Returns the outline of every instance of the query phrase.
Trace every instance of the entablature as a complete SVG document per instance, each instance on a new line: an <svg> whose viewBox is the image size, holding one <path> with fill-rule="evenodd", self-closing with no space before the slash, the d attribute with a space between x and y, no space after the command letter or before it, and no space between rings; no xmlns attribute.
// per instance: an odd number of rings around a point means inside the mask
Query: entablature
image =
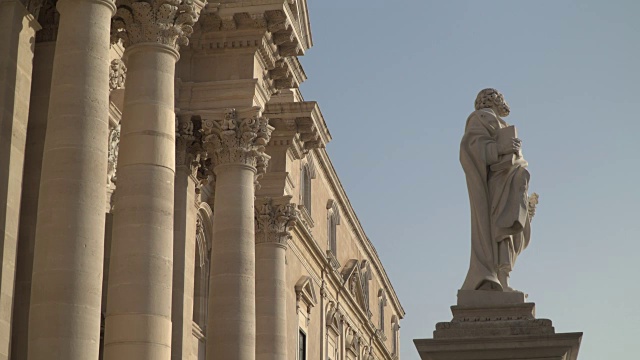
<svg viewBox="0 0 640 360"><path fill-rule="evenodd" d="M277 46L281 56L296 56L301 55L312 46L308 15L305 0L256 0L244 1L222 0L217 3L211 3L206 6L202 13L198 28L207 38L214 37L230 38L243 31L264 30L270 33Z"/></svg>
<svg viewBox="0 0 640 360"><path fill-rule="evenodd" d="M268 103L265 108L264 115L270 119L270 124L276 129L272 135L272 140L274 143L279 141L283 138L295 138L299 144L297 147L294 141L293 149L295 158L301 159L305 153L314 148L324 148L331 139L331 136L327 127L323 116L316 102L312 101L304 101L301 102Z"/></svg>

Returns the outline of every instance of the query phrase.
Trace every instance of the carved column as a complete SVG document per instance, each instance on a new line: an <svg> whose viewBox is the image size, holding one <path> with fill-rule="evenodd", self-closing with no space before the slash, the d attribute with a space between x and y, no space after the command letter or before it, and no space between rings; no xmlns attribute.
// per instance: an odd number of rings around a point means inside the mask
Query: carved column
<svg viewBox="0 0 640 360"><path fill-rule="evenodd" d="M201 143L200 125L199 121L192 121L190 116L178 118L176 132L176 156L174 233L173 253L174 257L173 283L172 318L173 323L172 340L172 360L190 359L191 355L193 338L192 330L193 312L194 277L197 211L195 195L198 183L197 174L200 160L204 153Z"/></svg>
<svg viewBox="0 0 640 360"><path fill-rule="evenodd" d="M291 237L290 231L298 219L298 211L295 204L290 203L291 195L278 198L260 198L256 200L256 286L256 360L275 360L288 359L287 348L286 266L285 261L287 242Z"/></svg>
<svg viewBox="0 0 640 360"><path fill-rule="evenodd" d="M113 20L113 40L121 39L125 48L124 59L127 69L117 171L117 186L114 216L105 327L105 360L141 359L168 360L171 355L171 305L172 301L175 150L174 74L179 44L186 44L198 15L194 3L189 1L147 1L117 0L118 9Z"/></svg>
<svg viewBox="0 0 640 360"><path fill-rule="evenodd" d="M53 358L75 360L97 359L99 353L101 292L103 269L105 215L104 206L106 199L104 176L107 166L108 109L108 90L110 19L116 9L112 0L59 0L56 7L60 15L53 66L46 135L43 153L33 267L31 300L29 316L29 337L28 356L30 360Z"/></svg>
<svg viewBox="0 0 640 360"><path fill-rule="evenodd" d="M264 152L264 147L267 143L273 128L268 125L268 120L260 116L259 109L253 108L246 111L226 110L223 119L203 119L204 143L208 154L213 160L216 182L214 206L213 245L210 278L210 286L211 292L208 310L206 355L208 360L255 360L256 319L255 314L255 267L254 186L256 175L264 172L269 157Z"/></svg>

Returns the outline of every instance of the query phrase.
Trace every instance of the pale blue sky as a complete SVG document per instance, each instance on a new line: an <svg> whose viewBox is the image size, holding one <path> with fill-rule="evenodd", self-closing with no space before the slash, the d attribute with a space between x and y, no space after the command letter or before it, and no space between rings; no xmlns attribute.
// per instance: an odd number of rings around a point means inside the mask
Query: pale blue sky
<svg viewBox="0 0 640 360"><path fill-rule="evenodd" d="M431 337L436 322L451 320L450 310L467 270L469 253L469 207L464 175L458 161L459 141L478 90L492 86L503 92L513 111L507 120L517 126L532 177L530 189L540 194L540 203L533 225L532 244L520 257L512 277L513 286L525 291L536 305L538 317L552 319L557 332L584 331L580 360L635 359L640 325L640 244L639 133L638 104L640 100L640 1L561 1L308 0L315 46L301 60L309 78L302 88L306 100L318 100L334 139L327 149L367 234L376 247L407 314L401 325L402 360L419 360L412 339Z"/></svg>

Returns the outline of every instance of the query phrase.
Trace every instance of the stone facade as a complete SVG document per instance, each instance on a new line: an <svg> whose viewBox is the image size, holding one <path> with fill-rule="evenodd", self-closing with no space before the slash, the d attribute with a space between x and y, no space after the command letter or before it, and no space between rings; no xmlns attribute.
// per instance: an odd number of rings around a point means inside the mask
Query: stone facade
<svg viewBox="0 0 640 360"><path fill-rule="evenodd" d="M0 81L0 97L0 157L0 189L5 205L0 212L3 238L0 277L0 359L60 359L71 360L104 359L370 360L399 359L400 321L405 314L375 250L361 226L324 148L332 138L317 102L304 100L298 86L307 78L298 58L313 46L305 0L269 0L202 2L198 0L155 1L119 0L0 0Z"/></svg>

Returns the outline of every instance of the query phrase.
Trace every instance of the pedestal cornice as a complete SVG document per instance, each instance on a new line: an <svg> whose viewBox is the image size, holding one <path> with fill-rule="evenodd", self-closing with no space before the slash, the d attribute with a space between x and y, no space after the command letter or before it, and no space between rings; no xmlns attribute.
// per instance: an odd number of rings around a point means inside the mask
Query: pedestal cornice
<svg viewBox="0 0 640 360"><path fill-rule="evenodd" d="M265 197L256 199L255 203L256 223L256 236L255 234L256 244L269 244L281 246L286 248L287 242L291 237L291 230L297 223L299 214L296 205L290 202L292 197L290 195L277 198L273 198Z"/></svg>

